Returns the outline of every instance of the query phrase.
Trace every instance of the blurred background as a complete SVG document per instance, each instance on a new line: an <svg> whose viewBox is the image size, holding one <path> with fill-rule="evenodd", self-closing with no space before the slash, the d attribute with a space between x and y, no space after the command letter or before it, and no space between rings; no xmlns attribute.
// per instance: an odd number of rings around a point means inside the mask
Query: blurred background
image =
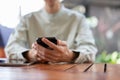
<svg viewBox="0 0 120 80"><path fill-rule="evenodd" d="M96 62L111 63L116 64L120 63L120 25L120 0L62 0L62 3L68 8L79 12L83 14L87 17L88 22L93 32L96 43L98 49L98 53L96 58ZM5 55L3 55L4 51L4 47L5 47L10 34L14 29L19 22L20 18L25 15L31 12L39 10L44 7L44 1L42 0L0 0L0 57L5 57Z"/></svg>

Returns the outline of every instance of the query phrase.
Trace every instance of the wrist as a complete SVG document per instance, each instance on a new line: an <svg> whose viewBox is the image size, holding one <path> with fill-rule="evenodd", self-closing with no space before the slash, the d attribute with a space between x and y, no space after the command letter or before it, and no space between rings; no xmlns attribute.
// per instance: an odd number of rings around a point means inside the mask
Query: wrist
<svg viewBox="0 0 120 80"><path fill-rule="evenodd" d="M79 55L79 52L74 51L70 50L70 61L68 62L74 62Z"/></svg>
<svg viewBox="0 0 120 80"><path fill-rule="evenodd" d="M35 53L34 55L32 48L31 50L23 52L22 54L25 59L29 62L31 62L36 61Z"/></svg>
<svg viewBox="0 0 120 80"><path fill-rule="evenodd" d="M69 62L73 63L78 57L80 52L72 51L71 50L72 54L71 61Z"/></svg>
<svg viewBox="0 0 120 80"><path fill-rule="evenodd" d="M28 54L29 50L27 51L22 52L23 57L27 60L25 61L29 61L28 58Z"/></svg>
<svg viewBox="0 0 120 80"><path fill-rule="evenodd" d="M31 63L32 62L36 61L36 55L38 54L34 53L34 50L32 49L28 51L28 59Z"/></svg>

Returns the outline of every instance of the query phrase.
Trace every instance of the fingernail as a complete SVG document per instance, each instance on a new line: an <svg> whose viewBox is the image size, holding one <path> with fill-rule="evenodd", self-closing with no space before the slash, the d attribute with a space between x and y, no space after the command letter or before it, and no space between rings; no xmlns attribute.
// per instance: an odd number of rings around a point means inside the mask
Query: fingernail
<svg viewBox="0 0 120 80"><path fill-rule="evenodd" d="M46 40L43 36L42 41Z"/></svg>
<svg viewBox="0 0 120 80"><path fill-rule="evenodd" d="M36 59L40 60L42 59L38 58Z"/></svg>

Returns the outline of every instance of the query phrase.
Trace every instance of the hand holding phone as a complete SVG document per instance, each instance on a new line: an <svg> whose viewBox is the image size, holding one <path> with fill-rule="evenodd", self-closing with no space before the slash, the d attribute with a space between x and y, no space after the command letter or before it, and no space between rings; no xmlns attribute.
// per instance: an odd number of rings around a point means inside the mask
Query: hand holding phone
<svg viewBox="0 0 120 80"><path fill-rule="evenodd" d="M46 48L49 48L49 46L42 41L42 36L40 39L39 37L36 41L38 44ZM46 38L50 41L57 45L57 39L54 37L44 37Z"/></svg>

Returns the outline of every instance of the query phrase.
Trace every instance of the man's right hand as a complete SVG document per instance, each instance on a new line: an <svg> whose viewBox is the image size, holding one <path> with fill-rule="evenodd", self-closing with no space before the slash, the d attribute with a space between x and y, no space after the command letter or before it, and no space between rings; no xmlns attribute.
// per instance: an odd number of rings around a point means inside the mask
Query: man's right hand
<svg viewBox="0 0 120 80"><path fill-rule="evenodd" d="M36 59L37 57L37 50L36 50L32 48L32 50L31 48L28 52L28 57L27 58L29 62L33 62L38 60Z"/></svg>
<svg viewBox="0 0 120 80"><path fill-rule="evenodd" d="M38 49L36 44L38 44L36 42L32 44L32 48L28 51L28 60L31 62L37 62L35 61L39 62L44 63L47 61L41 59L38 55Z"/></svg>

